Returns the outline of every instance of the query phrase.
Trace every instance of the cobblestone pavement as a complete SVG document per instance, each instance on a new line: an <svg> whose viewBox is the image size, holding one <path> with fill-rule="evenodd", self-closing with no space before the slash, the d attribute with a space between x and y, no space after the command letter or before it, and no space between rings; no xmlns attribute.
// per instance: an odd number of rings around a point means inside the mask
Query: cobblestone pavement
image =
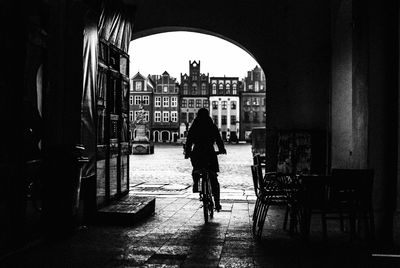
<svg viewBox="0 0 400 268"><path fill-rule="evenodd" d="M192 180L191 175L192 167L189 160L184 158L183 153L183 149L181 145L162 144L155 144L155 154L149 155L130 155L130 176L131 194L156 196L161 195L178 195L188 197L197 198L197 195L191 193ZM226 144L227 154L218 156L220 167L219 180L221 187L221 199L250 200L255 200L250 169L252 163L251 144Z"/></svg>
<svg viewBox="0 0 400 268"><path fill-rule="evenodd" d="M237 267L382 267L378 266L367 265L370 260L367 249L358 243L350 243L347 234L338 240L331 231L327 242L321 239L321 229L317 226L307 242L295 236L290 236L281 228L284 211L284 207L274 207L270 211L266 221L262 239L258 241L254 240L251 231L251 216L255 204L247 202L227 201L222 203L222 212L216 213L209 224L204 224L203 213L198 200L188 198L160 197L156 199L156 210L154 215L133 226L126 227L94 225L79 231L72 237L66 240L42 244L0 261L0 267L141 267L218 267L222 268ZM318 218L313 222L319 222Z"/></svg>

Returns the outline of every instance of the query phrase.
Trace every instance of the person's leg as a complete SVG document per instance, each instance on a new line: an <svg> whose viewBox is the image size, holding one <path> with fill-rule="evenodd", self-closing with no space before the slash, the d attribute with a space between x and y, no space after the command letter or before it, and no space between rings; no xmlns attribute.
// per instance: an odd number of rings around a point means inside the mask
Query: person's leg
<svg viewBox="0 0 400 268"><path fill-rule="evenodd" d="M199 170L197 170L193 169L192 173L193 183L193 193L199 192L199 190L198 186L200 178L200 174Z"/></svg>
<svg viewBox="0 0 400 268"><path fill-rule="evenodd" d="M221 207L220 202L220 186L217 177L218 176L217 173L211 172L210 173L210 179L211 183L212 191L214 197L215 207L217 211L220 211Z"/></svg>

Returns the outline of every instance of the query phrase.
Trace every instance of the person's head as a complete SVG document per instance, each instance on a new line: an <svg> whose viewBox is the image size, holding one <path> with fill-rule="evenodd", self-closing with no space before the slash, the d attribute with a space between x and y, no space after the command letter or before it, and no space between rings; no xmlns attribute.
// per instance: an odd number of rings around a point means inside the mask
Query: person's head
<svg viewBox="0 0 400 268"><path fill-rule="evenodd" d="M208 109L204 108L200 108L202 109L199 109L197 113L197 117L200 119L204 119L209 117L209 113Z"/></svg>

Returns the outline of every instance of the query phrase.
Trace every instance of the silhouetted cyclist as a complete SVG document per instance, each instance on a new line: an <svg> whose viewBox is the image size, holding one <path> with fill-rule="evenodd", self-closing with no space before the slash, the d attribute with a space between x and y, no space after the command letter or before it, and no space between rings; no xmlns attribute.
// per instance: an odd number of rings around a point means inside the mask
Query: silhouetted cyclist
<svg viewBox="0 0 400 268"><path fill-rule="evenodd" d="M220 188L216 173L219 172L219 167L217 155L214 149L214 143L216 143L220 154L226 154L226 150L218 129L209 115L209 111L205 108L200 108L189 130L185 147L185 157L186 159L190 157L193 168L192 174L193 178L193 192L198 192L198 182L200 174L196 171L206 168L210 171L210 180L215 203L215 207L218 212L221 208L220 201Z"/></svg>

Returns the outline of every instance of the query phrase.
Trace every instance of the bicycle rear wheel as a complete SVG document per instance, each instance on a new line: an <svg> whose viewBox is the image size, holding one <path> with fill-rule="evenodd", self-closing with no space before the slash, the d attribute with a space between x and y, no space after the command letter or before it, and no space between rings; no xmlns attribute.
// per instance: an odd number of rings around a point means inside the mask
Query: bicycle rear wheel
<svg viewBox="0 0 400 268"><path fill-rule="evenodd" d="M208 197L209 199L208 190L208 185L206 176L207 176L204 172L202 180L202 191L203 195L202 199L203 203L203 210L205 224L206 222L207 224L209 219L208 214L209 216L208 209L209 209L208 202L209 204Z"/></svg>

